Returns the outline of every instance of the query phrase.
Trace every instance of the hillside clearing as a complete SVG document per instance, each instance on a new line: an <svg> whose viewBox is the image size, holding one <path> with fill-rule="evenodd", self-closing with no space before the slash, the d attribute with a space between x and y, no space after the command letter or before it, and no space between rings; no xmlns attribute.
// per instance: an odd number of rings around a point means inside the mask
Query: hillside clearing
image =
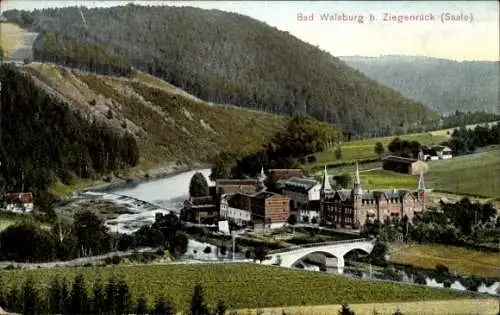
<svg viewBox="0 0 500 315"><path fill-rule="evenodd" d="M207 301L212 306L221 298L227 305L236 308L254 308L301 305L323 305L333 303L362 303L460 299L484 296L471 293L429 288L430 287L383 282L373 282L328 274L253 264L201 264L199 265L143 265L110 267L64 268L21 270L1 271L0 276L5 283L14 284L22 283L27 276L32 276L40 288L45 288L53 276L57 275L72 280L77 273L84 273L88 285L98 277L106 279L112 274L123 278L129 285L131 292L135 297L139 292L149 297L150 301L162 294L166 294L174 303L179 311L188 307L194 285L199 282L204 287Z"/></svg>
<svg viewBox="0 0 500 315"><path fill-rule="evenodd" d="M4 51L4 57L6 58L12 55L17 45L21 44L23 41L25 31L17 25L10 23L4 23L0 22L0 45Z"/></svg>
<svg viewBox="0 0 500 315"><path fill-rule="evenodd" d="M456 272L462 275L474 275L484 277L489 277L500 278L500 253L494 253L478 251L465 248L446 245L430 244L415 244L410 246L399 248L391 252L390 259L393 263L408 264L419 267L431 269L435 268L437 264L442 264L448 266L450 272Z"/></svg>

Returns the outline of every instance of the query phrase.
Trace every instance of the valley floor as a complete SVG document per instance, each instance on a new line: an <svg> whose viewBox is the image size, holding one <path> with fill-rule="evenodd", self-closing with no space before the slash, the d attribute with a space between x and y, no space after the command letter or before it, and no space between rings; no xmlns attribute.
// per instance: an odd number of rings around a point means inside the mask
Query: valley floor
<svg viewBox="0 0 500 315"><path fill-rule="evenodd" d="M446 265L452 273L455 272L462 275L472 275L484 277L500 278L500 253L491 253L459 247L435 244L416 244L391 250L390 259L393 263L408 264L418 267L433 269L439 264Z"/></svg>

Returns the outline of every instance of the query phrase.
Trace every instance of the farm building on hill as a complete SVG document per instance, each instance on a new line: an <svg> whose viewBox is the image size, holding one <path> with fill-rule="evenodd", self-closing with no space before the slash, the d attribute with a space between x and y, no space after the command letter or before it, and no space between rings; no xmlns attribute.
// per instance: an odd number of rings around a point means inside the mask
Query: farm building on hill
<svg viewBox="0 0 500 315"><path fill-rule="evenodd" d="M424 174L428 172L428 165L423 161L415 159L395 156L389 156L383 159L383 169L396 172L413 175L419 175L422 171Z"/></svg>

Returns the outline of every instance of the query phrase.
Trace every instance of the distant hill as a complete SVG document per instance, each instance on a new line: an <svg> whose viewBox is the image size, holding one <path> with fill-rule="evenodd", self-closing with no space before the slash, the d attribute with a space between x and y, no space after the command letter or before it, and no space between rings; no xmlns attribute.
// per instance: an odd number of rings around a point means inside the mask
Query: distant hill
<svg viewBox="0 0 500 315"><path fill-rule="evenodd" d="M500 62L479 61L467 62L459 62L450 60L424 57L388 55L379 57L361 57L357 56L339 57L349 65L359 70L375 80L396 90L410 98L420 102L442 114L449 114L456 111L481 111L493 113L500 113L499 87L500 83Z"/></svg>
<svg viewBox="0 0 500 315"><path fill-rule="evenodd" d="M376 82L348 66L342 61L321 50L271 26L246 16L215 10L206 10L189 7L147 7L128 5L123 7L82 9L86 25L77 8L48 9L29 12L12 10L3 13L9 20L37 32L47 40L37 40L36 59L46 61L43 56L53 56L57 63L80 65L93 59L87 56L97 49L80 49L75 53L68 52L68 45L60 44L64 41L81 43L82 47L102 47L97 50L115 60L114 53L124 56L132 66L161 78L206 101L234 105L284 115L309 115L325 121L342 125L347 131L361 135L378 135L417 129L438 117L418 102L409 100L399 93ZM58 40L48 32L54 33L62 39ZM120 67L118 72L129 72ZM87 64L86 69L96 68ZM73 58L78 55L79 61Z"/></svg>

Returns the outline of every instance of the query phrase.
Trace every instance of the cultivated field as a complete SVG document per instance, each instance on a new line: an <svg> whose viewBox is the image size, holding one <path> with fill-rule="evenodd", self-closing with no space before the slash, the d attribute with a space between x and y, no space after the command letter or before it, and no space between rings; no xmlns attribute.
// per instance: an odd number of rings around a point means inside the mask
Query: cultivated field
<svg viewBox="0 0 500 315"><path fill-rule="evenodd" d="M415 302L381 303L355 304L349 305L349 308L354 311L356 315L371 315L375 314L384 315L392 315L398 310L406 315L468 315L472 314L483 315L495 314L498 310L498 300L494 299L489 299L479 300L471 299L469 300L451 300L435 301ZM243 310L242 314L246 315L250 314L254 315L258 314L265 315L281 315L283 310L290 315L328 315L337 314L342 305L322 305L320 306L310 306L260 309L256 310Z"/></svg>
<svg viewBox="0 0 500 315"><path fill-rule="evenodd" d="M500 253L491 253L473 250L465 248L452 246L433 244L428 244L424 245L418 244L400 248L391 251L390 260L395 263L408 264L423 268L434 269L437 264L442 264L447 266L451 272L456 272L462 275L473 275L487 277L500 278Z"/></svg>
<svg viewBox="0 0 500 315"><path fill-rule="evenodd" d="M0 45L4 51L4 57L9 57L13 52L16 46L23 42L24 35L24 30L18 26L14 24L8 23L0 23Z"/></svg>
<svg viewBox="0 0 500 315"><path fill-rule="evenodd" d="M427 189L432 189L455 194L467 194L487 198L500 198L500 176L496 175L500 173L500 148L495 150L469 155L457 157L447 160L429 161L429 173L425 175L425 184ZM401 188L416 189L418 181L418 176L407 175L399 173L383 170L374 170L360 173L361 183L362 187L366 189L382 189Z"/></svg>
<svg viewBox="0 0 500 315"><path fill-rule="evenodd" d="M462 193L495 198L500 198L500 148L495 150L471 155L457 157L449 160L439 161L433 161L429 163L430 170L426 178L427 187L442 190L448 192L460 194Z"/></svg>
<svg viewBox="0 0 500 315"><path fill-rule="evenodd" d="M28 270L13 270L0 272L3 283L19 285L27 276L32 276L39 287L46 287L53 276L58 275L72 280L77 273L84 273L89 284L97 278L106 279L112 274L122 277L129 283L131 293L135 296L141 293L149 297L150 301L160 295L168 296L175 304L178 311L187 310L194 285L199 282L204 288L206 300L212 307L219 298L229 306L237 309L246 308L258 308L284 306L368 303L463 299L474 298L483 299L484 295L441 289L435 289L422 286L400 284L385 282L373 282L328 274L253 264L200 264L198 265L147 265L104 267L38 269Z"/></svg>

